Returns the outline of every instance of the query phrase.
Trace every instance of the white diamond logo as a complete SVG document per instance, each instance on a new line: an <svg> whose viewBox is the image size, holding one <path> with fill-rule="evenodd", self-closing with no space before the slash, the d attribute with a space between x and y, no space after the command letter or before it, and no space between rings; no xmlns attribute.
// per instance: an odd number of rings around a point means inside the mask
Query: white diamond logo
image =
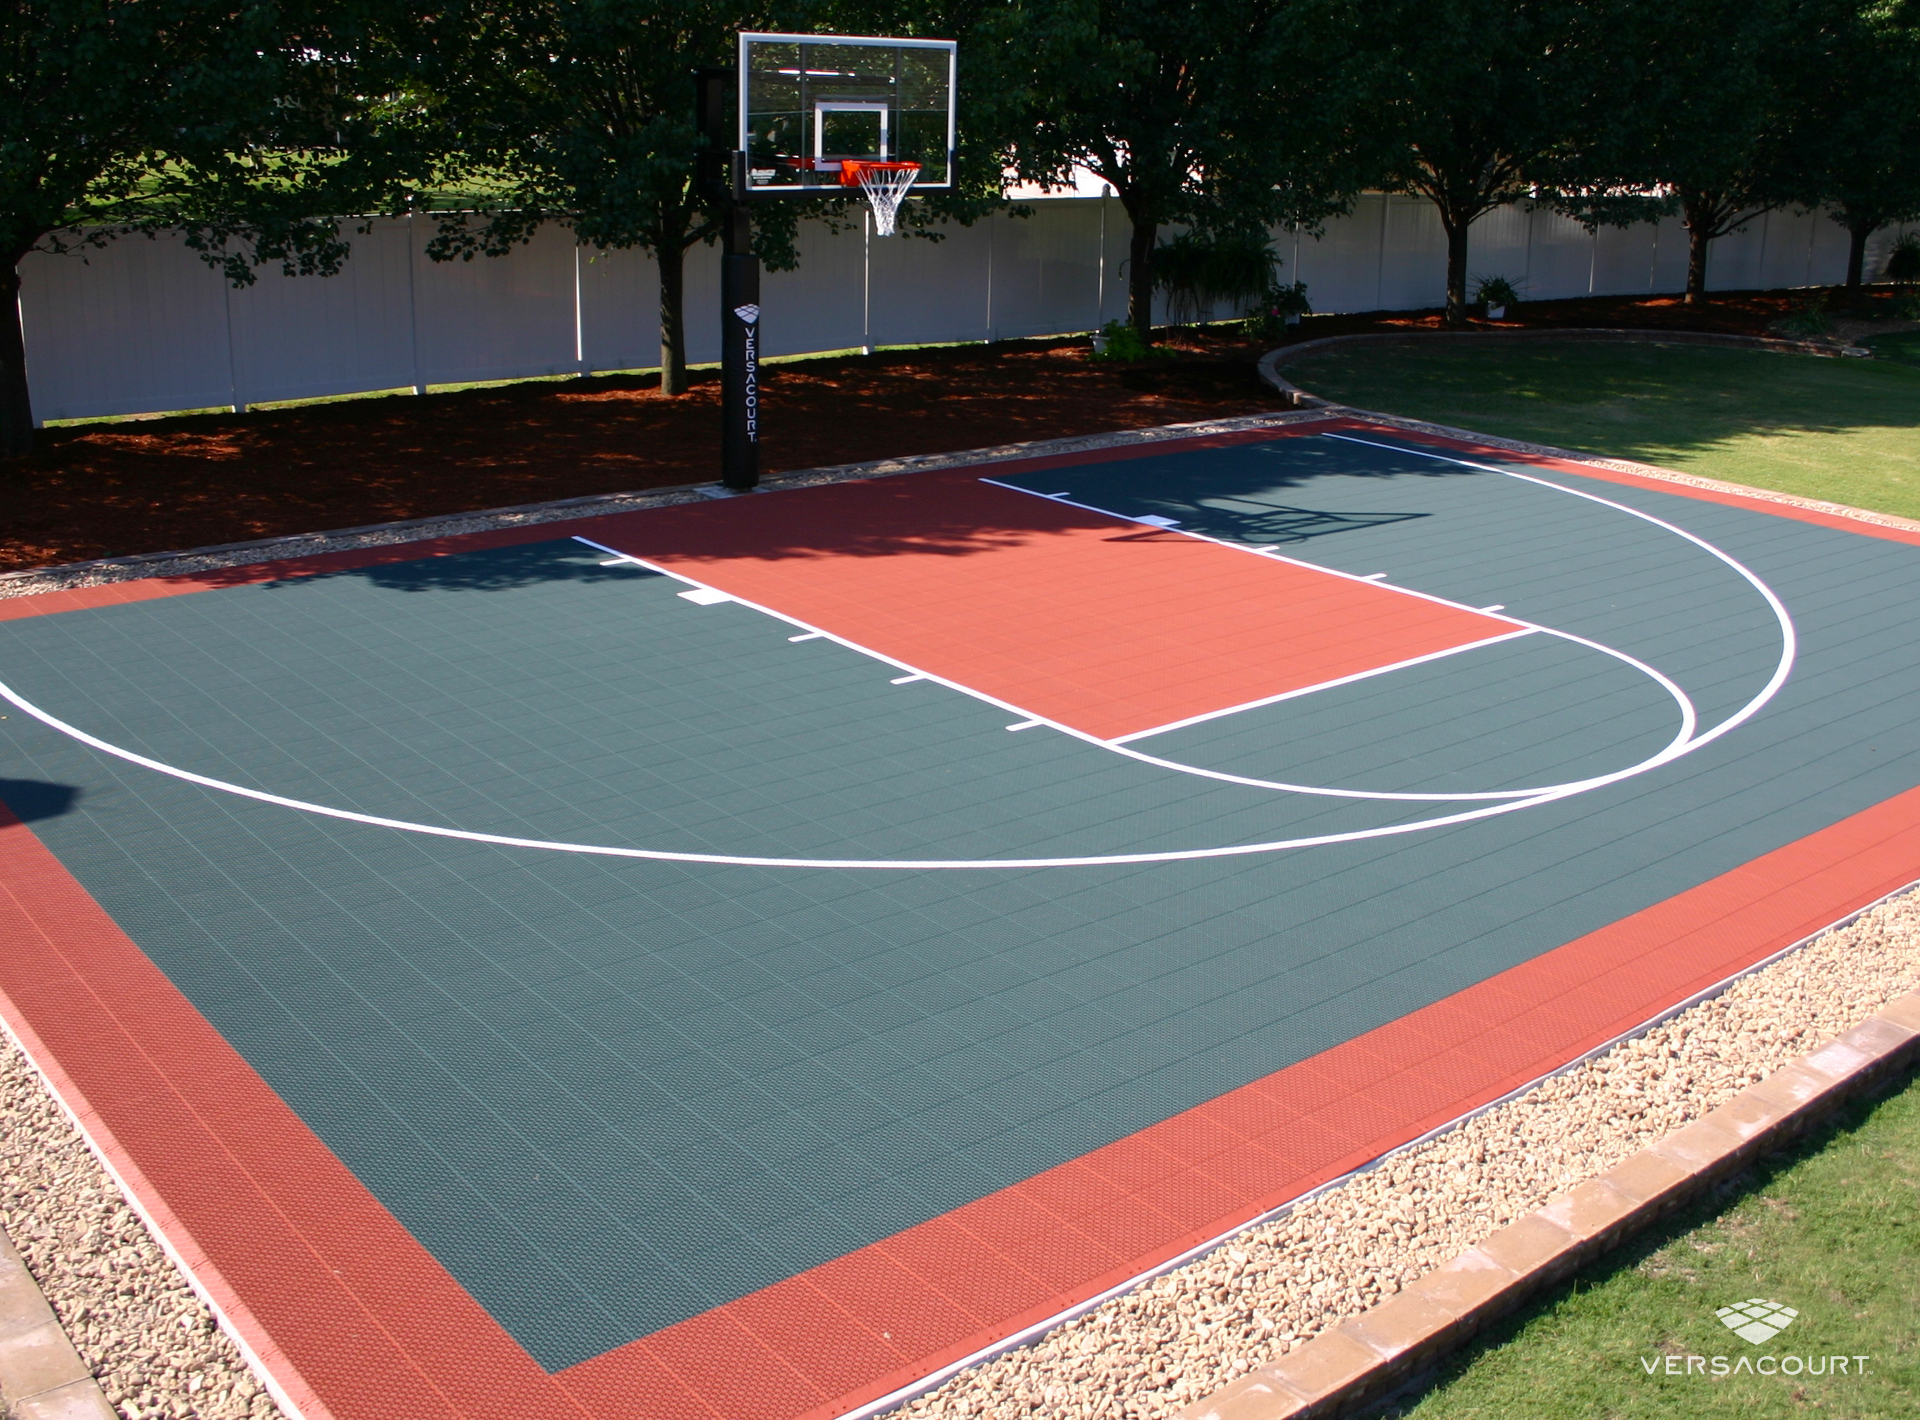
<svg viewBox="0 0 1920 1420"><path fill-rule="evenodd" d="M1798 1311L1767 1299L1754 1298L1743 1302L1718 1309L1715 1314L1727 1328L1750 1343L1757 1345L1769 1340L1783 1331L1798 1317Z"/></svg>
<svg viewBox="0 0 1920 1420"><path fill-rule="evenodd" d="M750 325L756 323L760 314L760 307L756 304L747 304L735 308L733 313L744 323Z"/></svg>

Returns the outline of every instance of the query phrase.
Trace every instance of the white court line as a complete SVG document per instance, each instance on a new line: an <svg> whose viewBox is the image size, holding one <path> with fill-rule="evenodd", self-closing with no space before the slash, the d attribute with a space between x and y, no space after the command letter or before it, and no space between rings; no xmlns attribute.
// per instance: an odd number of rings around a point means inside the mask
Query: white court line
<svg viewBox="0 0 1920 1420"><path fill-rule="evenodd" d="M1327 433L1316 437L1331 438L1418 456L1498 474L1578 497L1631 515L1691 542L1735 570L1758 591L1775 615L1783 640L1782 657L1767 684L1742 710L1692 742L1692 748L1716 739L1745 722L1776 694L1790 674L1797 655L1797 633L1787 608L1770 587L1741 562L1702 538L1660 518L1624 504L1536 476L1405 446L1378 442L1347 435Z"/></svg>
<svg viewBox="0 0 1920 1420"><path fill-rule="evenodd" d="M826 634L822 632L809 632L802 634L787 637L789 643L796 643L808 641L814 639L822 639Z"/></svg>
<svg viewBox="0 0 1920 1420"><path fill-rule="evenodd" d="M1536 628L1528 627L1496 636L1455 646L1277 694L1116 737L1105 742L1111 745L1121 745L1224 717L1263 707L1466 652L1539 633Z"/></svg>
<svg viewBox="0 0 1920 1420"><path fill-rule="evenodd" d="M1485 615L1480 609L1447 598L1405 587L1379 583L1373 578L1386 577L1386 572L1360 576L1335 568L1287 556L1270 545L1254 546L1197 532L1189 528L1177 527L1168 529L1178 535L1225 548L1238 553L1260 556L1349 581L1376 586L1388 591L1479 615ZM992 478L982 477L978 481L1010 491L1055 502L1060 502L1124 522L1138 523L1136 518L1058 495L1046 495ZM1523 625L1514 618L1494 617Z"/></svg>
<svg viewBox="0 0 1920 1420"><path fill-rule="evenodd" d="M1393 445L1374 445L1395 452L1410 453L1514 477L1629 513L1698 545L1740 573L1767 600L1782 628L1783 648L1779 665L1763 690L1731 717L1697 736L1692 704L1671 680L1623 652L1557 629L1518 623L1604 652L1643 669L1676 696L1683 708L1683 732L1661 754L1611 774L1446 815L1367 829L1254 843L1136 853L1000 859L825 859L706 853L560 842L478 832L360 813L275 794L188 771L106 742L40 709L3 683L0 696L28 715L98 751L181 780L253 800L346 821L461 841L625 859L776 868L910 870L1015 870L1061 867L1132 865L1245 856L1398 836L1480 820L1545 804L1644 773L1720 737L1748 719L1779 691L1794 664L1797 641L1790 617L1781 601L1749 568L1693 534L1631 507L1539 478ZM1107 743L1043 717L1033 717L1032 725L1047 724L1073 737L1116 753L1185 773L1235 782L1258 783L1178 764ZM840 644L905 670L917 669L775 611L734 597L738 603ZM700 588L693 579L577 536L581 543ZM971 688L922 671L927 678L985 702L1026 714ZM1440 796L1362 795L1354 791L1302 790L1356 797L1435 798ZM1364 444L1373 442L1340 435L1320 435ZM1406 592L1442 604L1459 605L1420 593Z"/></svg>
<svg viewBox="0 0 1920 1420"><path fill-rule="evenodd" d="M890 684L898 686L923 680L924 676L918 673L913 673L907 675L891 679Z"/></svg>

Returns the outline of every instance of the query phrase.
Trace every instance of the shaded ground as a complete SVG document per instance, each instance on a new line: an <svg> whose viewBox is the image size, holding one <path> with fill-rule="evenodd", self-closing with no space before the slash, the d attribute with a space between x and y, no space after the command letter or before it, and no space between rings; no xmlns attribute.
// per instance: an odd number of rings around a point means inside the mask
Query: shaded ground
<svg viewBox="0 0 1920 1420"><path fill-rule="evenodd" d="M0 570L198 546L585 495L710 481L718 475L717 375L704 371L685 399L662 401L653 376L533 382L428 395L358 399L256 412L104 421L43 431L35 456L0 468ZM1262 348L1220 328L1180 335L1172 358L1132 367L1091 364L1079 339L1015 342L832 357L765 366L765 460L774 471L1252 413L1274 407L1252 366ZM1626 326L1764 333L1801 298L1787 293L1720 293L1706 307L1687 307L1671 297L1526 303L1504 327ZM1308 317L1295 339L1354 331L1437 328L1439 311ZM1446 404L1432 416L1498 430L1445 389Z"/></svg>
<svg viewBox="0 0 1920 1420"><path fill-rule="evenodd" d="M1304 357L1285 371L1289 379L1316 394L1371 409L1517 438L1649 462L1706 476L1920 518L1920 334L1880 336L1871 342L1877 359L1842 359L1711 348L1566 342L1444 343L1424 348L1352 347Z"/></svg>
<svg viewBox="0 0 1920 1420"><path fill-rule="evenodd" d="M42 432L36 454L0 473L0 570L227 542L592 494L712 481L718 476L718 372L696 372L693 391L677 401L661 399L654 376L535 382L435 394L340 401L291 409L77 425ZM1258 350L1233 338L1186 338L1177 358L1132 368L1089 363L1082 341L1023 342L846 356L763 366L765 466L768 472L1260 412L1275 407L1253 366Z"/></svg>
<svg viewBox="0 0 1920 1420"><path fill-rule="evenodd" d="M1449 1361L1433 1391L1387 1412L1423 1420L1583 1420L1587 1417L1772 1417L1776 1416L1901 1417L1920 1413L1920 1267L1920 1093L1909 1074L1900 1092L1877 1104L1851 1106L1835 1125L1768 1159L1680 1217L1592 1267ZM1798 1312L1785 1331L1756 1345L1737 1337L1716 1318L1717 1309L1752 1298L1772 1300ZM1801 1357L1788 1374L1756 1375L1751 1367L1762 1357ZM1832 1374L1831 1357L1848 1357L1845 1373ZM1726 1376L1712 1375L1715 1357L1725 1357ZM1821 1375L1807 1375L1806 1357L1815 1357ZM1687 1375L1687 1357L1705 1361Z"/></svg>

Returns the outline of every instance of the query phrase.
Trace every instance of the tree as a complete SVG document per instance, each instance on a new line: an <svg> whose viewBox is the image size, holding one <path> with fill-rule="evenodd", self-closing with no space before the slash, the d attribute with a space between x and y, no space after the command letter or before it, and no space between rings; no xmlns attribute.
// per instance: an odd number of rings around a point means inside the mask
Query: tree
<svg viewBox="0 0 1920 1420"><path fill-rule="evenodd" d="M426 100L420 112L421 144L445 156L448 178L466 187L480 220L461 212L444 214L428 254L438 260L504 255L550 221L568 225L581 243L605 250L641 248L652 255L658 271L662 394L678 395L687 389L684 295L684 256L694 245L716 241L721 229L700 185L695 70L731 64L738 30L775 27L776 16L751 0L453 0L429 12L396 40ZM793 265L791 213L769 209L756 234L761 256L777 270Z"/></svg>
<svg viewBox="0 0 1920 1420"><path fill-rule="evenodd" d="M1470 230L1474 222L1497 207L1538 195L1542 174L1565 158L1580 136L1574 117L1584 109L1590 60L1582 41L1581 7L1570 0L1384 0L1372 10L1372 28L1389 56L1381 121L1393 134L1390 185L1434 202L1447 240L1446 313L1451 324L1466 320Z"/></svg>
<svg viewBox="0 0 1920 1420"><path fill-rule="evenodd" d="M1343 82L1353 49L1353 11L1338 0L1036 0L1025 9L1024 53L1032 58L1023 89L1030 117L1010 153L1016 170L1029 181L1061 182L1081 167L1112 186L1131 222L1128 263L1129 321L1144 338L1151 338L1154 253L1161 228L1183 222L1211 232L1243 235L1286 220L1310 225L1345 208L1364 177L1364 160L1349 121L1354 90Z"/></svg>
<svg viewBox="0 0 1920 1420"><path fill-rule="evenodd" d="M331 273L349 252L332 212L366 210L368 165L346 159L327 142L358 121L337 80L338 36L318 13L294 27L268 0L16 0L0 12L0 360L0 457L20 457L32 449L33 425L18 302L20 261L31 251L64 252L171 227L238 285L251 282L255 265L278 260L288 272Z"/></svg>
<svg viewBox="0 0 1920 1420"><path fill-rule="evenodd" d="M1780 73L1786 128L1781 138L1783 187L1808 210L1827 206L1850 235L1846 288L1852 294L1862 285L1865 249L1873 233L1888 225L1920 218L1920 4L1913 0L1805 0L1806 26L1783 60Z"/></svg>
<svg viewBox="0 0 1920 1420"><path fill-rule="evenodd" d="M1611 41L1585 47L1595 78L1596 108L1606 119L1584 121L1576 164L1585 171L1600 210L1679 208L1690 240L1685 302L1704 301L1711 244L1792 198L1779 157L1788 107L1779 75L1795 60L1809 0L1597 0L1585 19L1588 33Z"/></svg>

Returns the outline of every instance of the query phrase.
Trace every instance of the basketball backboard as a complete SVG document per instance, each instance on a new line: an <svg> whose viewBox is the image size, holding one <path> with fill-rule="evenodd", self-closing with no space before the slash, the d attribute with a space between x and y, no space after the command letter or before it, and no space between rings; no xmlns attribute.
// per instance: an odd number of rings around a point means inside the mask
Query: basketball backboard
<svg viewBox="0 0 1920 1420"><path fill-rule="evenodd" d="M844 162L917 163L916 189L951 188L955 125L956 44L949 40L744 33L740 34L738 150L745 154L745 195L804 195L842 186Z"/></svg>

